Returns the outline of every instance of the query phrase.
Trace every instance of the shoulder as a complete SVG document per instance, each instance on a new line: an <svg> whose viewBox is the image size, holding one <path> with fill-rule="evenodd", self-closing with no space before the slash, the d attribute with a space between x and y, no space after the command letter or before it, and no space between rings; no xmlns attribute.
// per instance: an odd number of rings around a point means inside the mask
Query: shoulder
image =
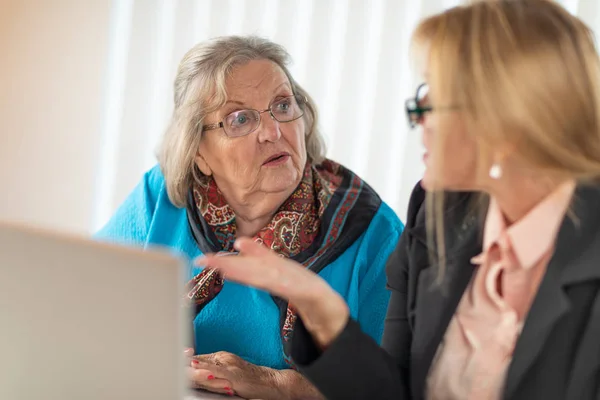
<svg viewBox="0 0 600 400"><path fill-rule="evenodd" d="M426 195L425 191L421 184L420 180L414 187L411 193L408 205L407 212L406 223L407 227L413 227L416 223L417 217L419 213L423 213Z"/></svg>
<svg viewBox="0 0 600 400"><path fill-rule="evenodd" d="M367 221L362 226L363 231L368 234L372 231L376 231L380 234L387 232L395 232L399 234L403 231L404 226L395 212L388 204L384 202L376 191L361 177L343 165L326 159L318 168L327 168L342 171L342 175L348 182L348 186L344 195L348 192L352 192L359 195L354 197L354 202L353 207L355 213L361 215L363 221Z"/></svg>
<svg viewBox="0 0 600 400"><path fill-rule="evenodd" d="M165 179L161 169L159 165L157 164L145 173L142 179L141 185L142 183L146 190L151 194L154 199L158 198L160 193L166 190Z"/></svg>
<svg viewBox="0 0 600 400"><path fill-rule="evenodd" d="M173 208L177 208L171 203L167 192L166 181L159 165L156 165L146 172L145 172L136 189L137 194L136 198L138 202L143 202L143 204L138 204L138 206L143 207L147 213L152 214L160 210Z"/></svg>
<svg viewBox="0 0 600 400"><path fill-rule="evenodd" d="M428 259L432 250L428 239L427 230L428 209L426 201L428 194L419 181L413 189L410 198L407 212L405 229L401 237L387 262L386 271L388 279L388 286L399 291L406 291L407 278L410 270L418 269L428 266ZM458 236L453 233L461 226L468 216L477 212L477 202L480 196L474 192L439 193L443 198L443 206L442 213L444 234L447 239L445 246L454 241ZM409 262L410 259L423 261L413 263Z"/></svg>
<svg viewBox="0 0 600 400"><path fill-rule="evenodd" d="M165 190L164 178L160 169L158 166L154 166L143 175L134 188L122 202L109 220L100 231L97 232L95 236L99 238L106 238L121 239L128 242L145 242L148 234L148 230L156 211L167 198L163 193Z"/></svg>
<svg viewBox="0 0 600 400"><path fill-rule="evenodd" d="M382 201L379 207L369 225L368 231L374 231L379 235L387 233L394 233L398 235L403 231L404 225L394 210L386 203Z"/></svg>
<svg viewBox="0 0 600 400"><path fill-rule="evenodd" d="M384 263L395 247L404 229L404 225L394 211L383 200L380 205L363 234L359 240L357 251L357 259L367 261L366 266L372 267L373 265Z"/></svg>
<svg viewBox="0 0 600 400"><path fill-rule="evenodd" d="M441 195L443 199L443 207L442 214L446 223L453 223L464 219L472 212L477 211L477 206L482 200L477 192L446 192ZM409 200L406 219L406 228L409 232L414 228L421 228L425 230L427 214L427 208L426 203L427 193L420 181L414 187Z"/></svg>
<svg viewBox="0 0 600 400"><path fill-rule="evenodd" d="M157 165L145 172L134 188L127 197L121 204L116 213L122 216L126 215L132 217L148 216L153 214L157 207L159 202L165 201L163 194L166 190L164 177L159 166Z"/></svg>

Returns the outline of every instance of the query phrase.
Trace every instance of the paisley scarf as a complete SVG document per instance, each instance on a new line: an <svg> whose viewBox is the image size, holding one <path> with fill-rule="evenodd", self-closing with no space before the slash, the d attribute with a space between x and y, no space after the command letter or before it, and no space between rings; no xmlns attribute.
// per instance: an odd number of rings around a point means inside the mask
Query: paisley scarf
<svg viewBox="0 0 600 400"><path fill-rule="evenodd" d="M367 228L381 203L379 196L355 174L333 161L326 160L318 165L307 163L300 184L276 212L269 223L254 236L255 240L280 255L295 260L316 273L331 263L358 239ZM212 178L207 176L202 182L196 182L189 191L187 213L191 231L202 253L215 253L232 254L236 235L235 214ZM206 269L191 280L186 287L186 300L195 306L195 316L220 292L224 282L214 271ZM284 300L273 297L280 310L280 322L284 353L287 362L293 367L289 354L289 345L297 315L294 309Z"/></svg>

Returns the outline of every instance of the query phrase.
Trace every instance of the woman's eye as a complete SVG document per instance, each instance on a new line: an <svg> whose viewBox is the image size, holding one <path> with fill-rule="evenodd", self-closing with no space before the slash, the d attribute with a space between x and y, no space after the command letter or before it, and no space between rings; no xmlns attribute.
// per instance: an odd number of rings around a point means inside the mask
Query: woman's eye
<svg viewBox="0 0 600 400"><path fill-rule="evenodd" d="M284 100L286 101L281 102L276 105L276 111L279 112L288 112L291 107L291 104L289 100Z"/></svg>
<svg viewBox="0 0 600 400"><path fill-rule="evenodd" d="M247 113L242 111L243 112L234 113L234 114L230 116L230 126L235 127L239 127L244 125L248 123L250 119L250 118Z"/></svg>

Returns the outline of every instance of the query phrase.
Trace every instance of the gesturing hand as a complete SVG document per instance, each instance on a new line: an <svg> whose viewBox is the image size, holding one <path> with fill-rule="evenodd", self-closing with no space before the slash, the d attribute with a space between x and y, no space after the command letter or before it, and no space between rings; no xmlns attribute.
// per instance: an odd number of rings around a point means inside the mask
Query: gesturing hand
<svg viewBox="0 0 600 400"><path fill-rule="evenodd" d="M319 346L326 347L340 334L346 324L349 317L349 310L343 298L336 292L321 278L301 265L288 259L281 258L266 248L250 239L239 239L235 244L236 249L241 253L237 256L227 257L220 257L213 255L207 255L195 261L197 265L218 269L225 279L234 281L264 290L289 301L297 311L305 326Z"/></svg>

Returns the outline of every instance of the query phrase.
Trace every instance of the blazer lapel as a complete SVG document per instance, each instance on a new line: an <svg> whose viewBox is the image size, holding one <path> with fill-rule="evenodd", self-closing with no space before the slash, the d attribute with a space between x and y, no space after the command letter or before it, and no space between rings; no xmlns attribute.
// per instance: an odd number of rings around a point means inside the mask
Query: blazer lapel
<svg viewBox="0 0 600 400"><path fill-rule="evenodd" d="M416 282L415 321L413 333L411 376L411 390L414 398L422 398L426 388L426 379L435 354L464 291L470 280L474 270L470 259L481 252L480 229L480 223L474 215L467 219L462 221L447 217L445 228L447 259L443 282L438 283L439 266L435 264L429 265L429 257L424 257L420 260L410 260L418 265L423 265L423 268L416 268L420 272ZM425 228L422 226L411 232L415 240L419 240L421 245L427 246ZM461 216L468 214L464 212L456 212Z"/></svg>
<svg viewBox="0 0 600 400"><path fill-rule="evenodd" d="M569 311L571 304L569 298L564 292L564 287L594 279L600 279L600 269L598 265L600 258L600 240L599 236L600 212L597 205L600 204L600 187L578 187L575 193L572 207L575 217L567 216L563 222L558 235L554 253L527 317L514 351L514 355L507 374L504 397L511 398L540 353L550 332L562 316Z"/></svg>
<svg viewBox="0 0 600 400"><path fill-rule="evenodd" d="M505 398L511 398L525 374L539 354L545 342L550 330L556 323L569 309L569 302L564 293L557 284L559 266L564 265L564 257L555 257L551 261L527 317L522 331L514 349L513 358L508 370L505 387Z"/></svg>

